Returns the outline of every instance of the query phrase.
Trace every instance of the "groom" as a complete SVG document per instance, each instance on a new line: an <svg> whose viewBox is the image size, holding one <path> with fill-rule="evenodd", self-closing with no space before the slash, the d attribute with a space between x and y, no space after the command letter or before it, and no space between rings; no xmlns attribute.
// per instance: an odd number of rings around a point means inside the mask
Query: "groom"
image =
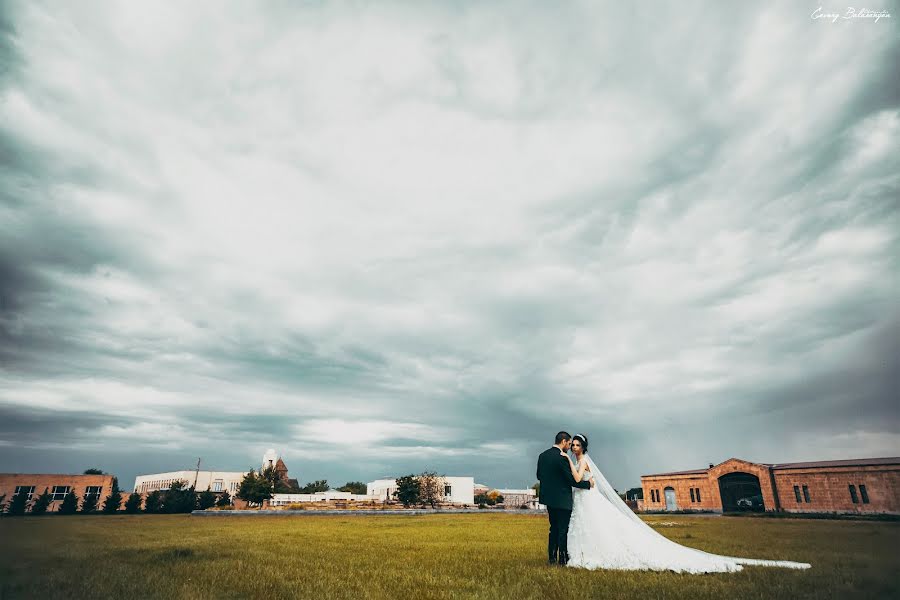
<svg viewBox="0 0 900 600"><path fill-rule="evenodd" d="M573 504L572 487L588 489L594 486L593 478L589 481L576 482L572 474L569 461L562 453L568 451L572 439L569 433L562 431L555 436L555 445L540 454L537 465L537 478L540 483L539 494L539 502L547 507L550 525L548 544L548 563L565 565L568 561L567 538Z"/></svg>

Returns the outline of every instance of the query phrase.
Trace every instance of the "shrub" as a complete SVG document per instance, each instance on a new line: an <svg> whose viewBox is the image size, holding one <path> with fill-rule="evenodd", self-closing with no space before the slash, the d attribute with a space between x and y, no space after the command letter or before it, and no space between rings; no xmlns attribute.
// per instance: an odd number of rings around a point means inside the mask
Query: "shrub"
<svg viewBox="0 0 900 600"><path fill-rule="evenodd" d="M87 494L84 498L82 502L80 512L85 513L92 513L96 511L98 504L98 496L95 494Z"/></svg>
<svg viewBox="0 0 900 600"><path fill-rule="evenodd" d="M232 501L230 495L226 489L216 501L216 507L227 507L232 505Z"/></svg>
<svg viewBox="0 0 900 600"><path fill-rule="evenodd" d="M48 488L45 487L44 492L37 498L32 507L31 513L37 515L46 513L49 506L52 501L52 496L49 492Z"/></svg>
<svg viewBox="0 0 900 600"><path fill-rule="evenodd" d="M122 496L118 484L117 478L113 477L112 486L110 494L103 503L102 512L106 514L115 514L119 509L122 502Z"/></svg>
<svg viewBox="0 0 900 600"><path fill-rule="evenodd" d="M144 502L144 510L146 513L153 514L159 513L162 505L162 497L160 491L154 490L148 494Z"/></svg>
<svg viewBox="0 0 900 600"><path fill-rule="evenodd" d="M61 502L58 513L63 514L74 514L77 512L79 499L77 495L71 489Z"/></svg>
<svg viewBox="0 0 900 600"><path fill-rule="evenodd" d="M25 514L27 506L27 493L22 492L14 495L9 505L7 512L10 516L21 516Z"/></svg>
<svg viewBox="0 0 900 600"><path fill-rule="evenodd" d="M199 509L204 510L208 509L214 506L216 502L216 498L212 491L208 487L208 489L199 494L197 500L197 505Z"/></svg>
<svg viewBox="0 0 900 600"><path fill-rule="evenodd" d="M142 499L141 495L135 492L130 494L125 504L124 509L127 514L134 514L139 513L141 509Z"/></svg>

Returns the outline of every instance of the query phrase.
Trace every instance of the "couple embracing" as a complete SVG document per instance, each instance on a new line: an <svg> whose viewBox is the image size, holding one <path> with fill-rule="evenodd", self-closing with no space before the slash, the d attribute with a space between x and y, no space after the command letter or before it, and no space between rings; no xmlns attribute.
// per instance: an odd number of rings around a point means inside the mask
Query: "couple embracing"
<svg viewBox="0 0 900 600"><path fill-rule="evenodd" d="M582 434L571 435L562 430L556 436L554 445L539 456L537 467L537 477L540 483L539 502L547 507L550 524L548 543L548 563L592 569L646 570L698 573L741 571L744 565L784 567L798 569L810 569L810 564L789 561L763 560L715 555L678 544L661 535L640 519L621 499L588 454L588 438ZM574 459L567 454L571 449Z"/></svg>

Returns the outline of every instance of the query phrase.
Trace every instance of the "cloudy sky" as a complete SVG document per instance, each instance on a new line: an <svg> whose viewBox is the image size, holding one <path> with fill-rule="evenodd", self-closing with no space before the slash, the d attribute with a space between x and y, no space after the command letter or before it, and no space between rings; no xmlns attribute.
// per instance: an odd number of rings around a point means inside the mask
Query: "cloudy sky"
<svg viewBox="0 0 900 600"><path fill-rule="evenodd" d="M77 472L93 465L115 473L130 487L136 474L188 468L249 469L270 446L282 452L293 476L337 483L431 469L500 486L532 485L535 457L561 428L589 435L592 454L618 488L638 484L641 473L700 467L733 456L769 462L900 455L900 167L898 3L885 3L890 19L812 19L817 3L510 3L212 2L29 2L0 3L0 471Z"/></svg>

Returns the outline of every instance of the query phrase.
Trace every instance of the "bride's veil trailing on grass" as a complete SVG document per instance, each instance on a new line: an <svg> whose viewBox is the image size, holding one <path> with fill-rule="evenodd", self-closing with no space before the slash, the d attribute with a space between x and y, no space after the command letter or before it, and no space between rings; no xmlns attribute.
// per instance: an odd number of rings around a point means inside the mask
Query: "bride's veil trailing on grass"
<svg viewBox="0 0 900 600"><path fill-rule="evenodd" d="M682 551L686 550L717 559L729 561L742 565L771 566L798 569L807 569L812 566L808 563L804 563L789 561L767 560L733 557L713 554L678 544L662 535L647 524L622 500L591 458L589 454L585 453L585 458L595 481L595 486L593 490L600 494L620 512L633 522L635 527L641 529L635 530L636 534L652 535L665 540L666 545L676 546ZM597 533L602 536L602 531Z"/></svg>

